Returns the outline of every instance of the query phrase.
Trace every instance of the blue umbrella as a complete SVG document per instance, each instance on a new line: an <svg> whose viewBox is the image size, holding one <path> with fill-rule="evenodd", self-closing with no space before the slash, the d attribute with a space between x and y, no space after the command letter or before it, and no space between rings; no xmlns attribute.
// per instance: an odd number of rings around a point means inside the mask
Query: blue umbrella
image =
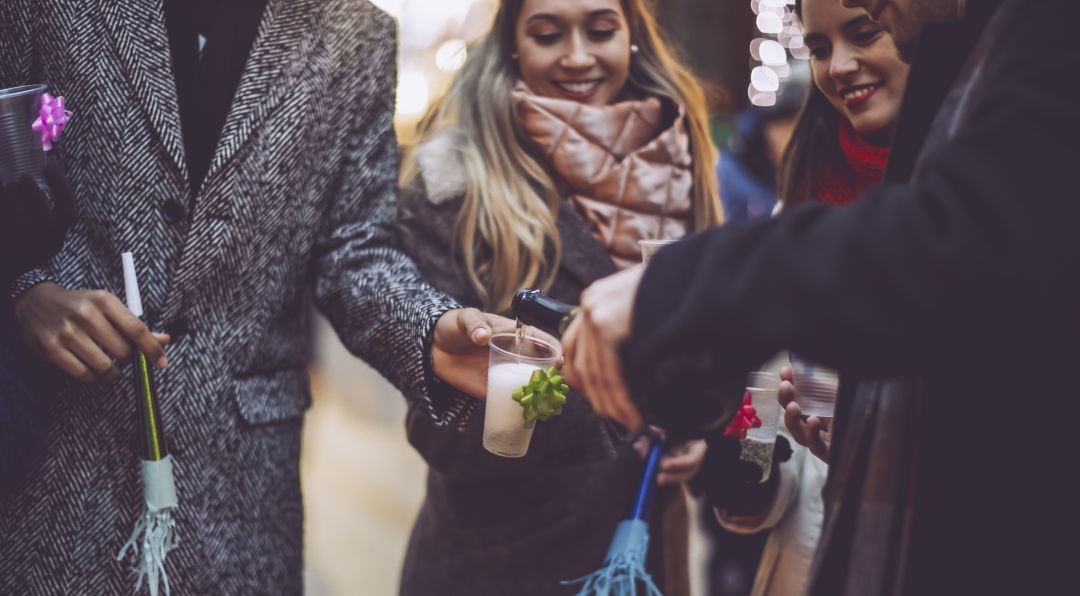
<svg viewBox="0 0 1080 596"><path fill-rule="evenodd" d="M563 582L564 585L583 584L576 596L637 596L639 583L643 585L648 596L662 596L661 592L645 568L645 563L649 542L647 518L656 481L663 445L660 439L653 437L648 452L645 469L638 491L631 518L619 523L607 552L602 568L581 578Z"/></svg>

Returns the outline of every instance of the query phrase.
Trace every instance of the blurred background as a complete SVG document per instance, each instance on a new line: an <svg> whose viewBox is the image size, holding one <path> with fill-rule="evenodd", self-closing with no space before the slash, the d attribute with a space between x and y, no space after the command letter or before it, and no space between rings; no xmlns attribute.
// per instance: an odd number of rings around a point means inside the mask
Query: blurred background
<svg viewBox="0 0 1080 596"><path fill-rule="evenodd" d="M345 350L327 323L316 316L314 360L311 369L315 400L306 418L302 465L306 521L305 549L307 593L314 596L395 595L408 534L424 494L425 464L405 440L404 425L405 399L380 376ZM708 88L713 113L715 141L729 163L760 179L767 197L771 182L769 143L784 143L783 130L798 104L798 95L782 88L802 84L799 61L805 58L801 34L789 13L791 0L654 0L655 10L668 35ZM372 0L398 20L400 43L396 123L399 137L407 139L431 102L440 96L467 55L467 45L486 33L497 6L496 0ZM695 594L732 595L748 593L763 537L748 538L719 534L702 514L692 539ZM742 213L737 206L728 206L729 213Z"/></svg>

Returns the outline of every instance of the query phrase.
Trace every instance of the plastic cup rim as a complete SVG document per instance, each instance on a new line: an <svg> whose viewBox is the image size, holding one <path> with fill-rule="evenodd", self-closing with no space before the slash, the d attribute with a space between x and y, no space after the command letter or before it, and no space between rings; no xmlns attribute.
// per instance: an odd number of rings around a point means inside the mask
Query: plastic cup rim
<svg viewBox="0 0 1080 596"><path fill-rule="evenodd" d="M40 94L46 92L46 86L42 84L28 84L4 89L0 89L0 99L13 98L29 95L36 93Z"/></svg>
<svg viewBox="0 0 1080 596"><path fill-rule="evenodd" d="M759 370L748 373L746 378L747 382L746 386L746 390L751 391L777 391L781 382L779 374L772 371ZM769 379L770 383L769 386L761 386L761 384L754 384L750 381L756 378Z"/></svg>
<svg viewBox="0 0 1080 596"><path fill-rule="evenodd" d="M489 341L489 349L506 357L521 362L542 364L551 361L557 361L561 356L561 350L548 341L534 336L525 335L523 339L527 341L538 343L551 350L553 355L549 357L540 357L520 355L506 350L496 345L495 338L514 338L516 334L512 333L497 333L492 335Z"/></svg>
<svg viewBox="0 0 1080 596"><path fill-rule="evenodd" d="M839 374L836 369L820 364L812 360L809 360L799 355L788 352L788 360L793 370L800 368L806 370L828 374Z"/></svg>

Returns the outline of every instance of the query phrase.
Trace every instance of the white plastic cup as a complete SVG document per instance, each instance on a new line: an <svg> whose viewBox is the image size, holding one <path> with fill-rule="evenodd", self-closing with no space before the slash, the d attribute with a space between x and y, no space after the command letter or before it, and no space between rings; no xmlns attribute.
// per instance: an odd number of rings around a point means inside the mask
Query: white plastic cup
<svg viewBox="0 0 1080 596"><path fill-rule="evenodd" d="M801 413L806 416L816 416L820 418L833 418L835 409L835 403L839 380L838 375L836 371L810 362L794 354L789 354L789 358L792 368L792 381L795 391L794 401L800 406Z"/></svg>
<svg viewBox="0 0 1080 596"><path fill-rule="evenodd" d="M642 253L642 260L644 263L648 263L652 256L663 247L669 244L676 242L676 240L669 239L667 240L639 240L638 243Z"/></svg>
<svg viewBox="0 0 1080 596"><path fill-rule="evenodd" d="M527 452L536 421L525 421L522 406L512 399L513 392L527 384L534 370L552 368L560 356L559 348L543 340L532 337L523 337L519 346L516 334L496 334L490 339L488 379L484 421L483 446L487 451L499 456L513 458L523 457Z"/></svg>
<svg viewBox="0 0 1080 596"><path fill-rule="evenodd" d="M782 412L777 395L780 378L775 372L759 371L750 373L747 380L747 390L751 396L751 402L762 423L760 427L747 430L746 438L741 441L740 459L756 464L763 470L759 482L766 482L770 477L775 444Z"/></svg>

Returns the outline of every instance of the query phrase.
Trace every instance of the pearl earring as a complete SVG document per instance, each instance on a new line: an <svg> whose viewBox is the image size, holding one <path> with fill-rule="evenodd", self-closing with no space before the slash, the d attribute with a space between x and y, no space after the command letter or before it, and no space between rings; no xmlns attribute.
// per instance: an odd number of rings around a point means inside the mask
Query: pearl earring
<svg viewBox="0 0 1080 596"><path fill-rule="evenodd" d="M639 51L639 47L635 44L631 44L630 48L630 52L633 54L637 54Z"/></svg>

